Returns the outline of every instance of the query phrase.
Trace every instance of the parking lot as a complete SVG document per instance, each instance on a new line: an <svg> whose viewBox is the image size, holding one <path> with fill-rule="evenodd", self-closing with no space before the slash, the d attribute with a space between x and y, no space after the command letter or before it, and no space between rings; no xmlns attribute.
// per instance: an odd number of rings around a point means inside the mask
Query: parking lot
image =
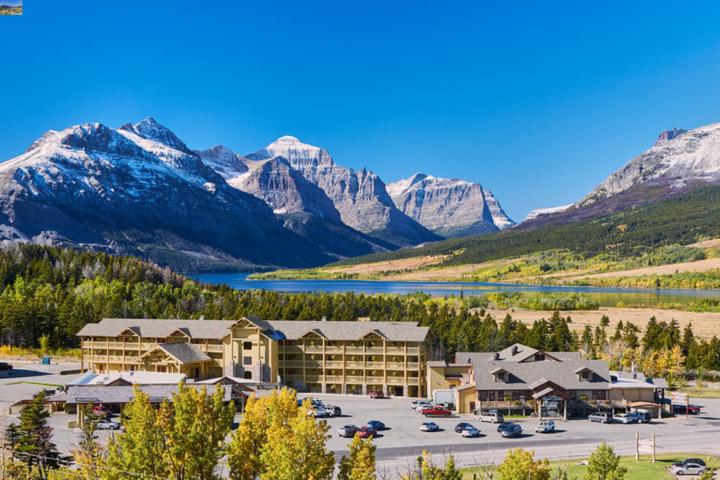
<svg viewBox="0 0 720 480"><path fill-rule="evenodd" d="M656 434L657 453L679 452L720 455L720 399L699 399L692 402L704 406L701 415L654 420L649 424L605 424L591 423L585 420L556 421L557 429L555 433L542 434L533 432L538 419L511 419L524 427L521 437L512 439L502 438L493 424L480 422L472 415L456 415L449 418L426 418L411 408L411 398L370 399L366 396L352 396L316 394L312 397L342 408L343 416L325 419L331 428L328 446L340 456L346 449L350 439L338 436L336 432L339 427L350 424L361 426L372 420L382 421L388 427L375 438L379 466L389 471L407 466L425 449L440 459L449 452L454 455L459 465L466 466L500 461L508 449L519 447L535 450L537 455L553 459L568 459L585 457L601 442L610 443L619 454L634 455L635 431L643 438ZM59 375L61 370L77 367L73 365L53 365L23 364L13 362L16 368L12 375L2 374L0 380L0 427L16 419L16 415L9 416L5 413L8 406L43 389L70 382L77 375ZM49 423L55 430L54 441L64 453L76 447L79 431L68 428L68 421L76 419L74 415L56 413L51 416ZM453 430L458 422L470 422L482 432L479 438L464 438ZM433 421L440 426L440 431L425 433L418 429L424 421ZM111 432L99 432L102 440ZM309 395L299 394L299 399Z"/></svg>
<svg viewBox="0 0 720 480"><path fill-rule="evenodd" d="M360 426L371 420L380 420L389 427L376 438L378 463L388 468L398 468L411 463L424 449L441 458L451 452L462 466L501 461L508 449L519 447L535 450L538 455L554 459L569 459L587 456L599 443L606 442L612 444L618 452L624 455L634 454L635 433L639 432L641 438L648 438L655 433L658 453L681 452L720 455L720 399L706 399L695 401L704 408L701 415L653 420L650 424L591 423L586 420L556 421L556 432L544 434L533 432L538 420L533 418L511 419L522 426L523 434L518 438L502 438L494 424L479 422L474 415L457 415L447 418L427 418L411 409L411 399L396 398L384 399L319 394L312 397L342 408L344 416L324 419L331 426L329 447L339 453L345 450L350 440L337 435L336 430L343 425L353 424ZM479 438L464 438L453 430L458 422L470 422L482 432ZM424 421L434 421L442 429L437 432L420 432L419 427Z"/></svg>

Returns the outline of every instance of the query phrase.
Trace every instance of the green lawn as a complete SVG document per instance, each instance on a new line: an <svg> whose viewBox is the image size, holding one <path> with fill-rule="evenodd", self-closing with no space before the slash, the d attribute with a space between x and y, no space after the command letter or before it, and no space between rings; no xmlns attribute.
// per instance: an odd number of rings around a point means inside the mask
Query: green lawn
<svg viewBox="0 0 720 480"><path fill-rule="evenodd" d="M641 456L640 462L635 462L635 457L623 457L620 462L628 469L624 480L661 480L674 478L667 471L668 467L673 463L689 457L698 457L704 459L709 466L715 468L720 468L720 457L714 457L706 455L688 454L678 453L680 454L669 454L657 455L655 464L652 463L649 456ZM555 467L562 467L566 468L570 478L582 479L587 469L585 465L576 465L581 460L568 461L550 462ZM473 473L479 472L478 468L463 469L463 478L467 480L473 479ZM487 480L479 474L475 477L479 480Z"/></svg>

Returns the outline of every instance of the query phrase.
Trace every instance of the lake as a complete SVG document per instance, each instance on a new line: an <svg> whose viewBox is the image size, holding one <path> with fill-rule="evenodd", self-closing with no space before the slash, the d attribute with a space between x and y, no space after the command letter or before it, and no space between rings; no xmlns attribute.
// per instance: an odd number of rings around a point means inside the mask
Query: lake
<svg viewBox="0 0 720 480"><path fill-rule="evenodd" d="M628 305L639 303L647 304L666 303L686 303L703 298L720 298L720 290L668 289L627 289L619 288L522 285L484 282L420 282L398 281L336 280L251 280L247 278L248 274L240 273L208 273L190 276L196 280L211 284L224 284L237 289L261 289L285 292L352 292L368 294L404 294L421 292L436 296L479 295L496 292L574 292L591 294L602 306L614 306L621 301Z"/></svg>

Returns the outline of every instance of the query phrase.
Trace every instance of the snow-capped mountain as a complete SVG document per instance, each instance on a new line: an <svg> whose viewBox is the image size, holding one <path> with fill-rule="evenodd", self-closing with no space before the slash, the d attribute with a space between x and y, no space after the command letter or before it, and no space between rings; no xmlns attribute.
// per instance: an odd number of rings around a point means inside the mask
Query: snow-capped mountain
<svg viewBox="0 0 720 480"><path fill-rule="evenodd" d="M567 210L575 204L568 204L560 206L553 207L541 208L532 210L527 214L523 221L527 221L535 219L544 215L548 215L562 212Z"/></svg>
<svg viewBox="0 0 720 480"><path fill-rule="evenodd" d="M499 203L489 190L485 189L479 184L459 179L438 178L422 173L418 173L410 177L390 184L386 188L397 208L433 232L443 236L461 236L493 232L510 227L515 224L505 213Z"/></svg>
<svg viewBox="0 0 720 480"><path fill-rule="evenodd" d="M533 228L551 223L560 224L601 216L636 206L645 205L685 192L694 187L705 184L720 184L720 123L715 123L687 131L677 128L663 132L658 136L654 145L631 160L623 167L613 173L580 201L555 211L542 211L535 215L530 216L522 223L522 228Z"/></svg>
<svg viewBox="0 0 720 480"><path fill-rule="evenodd" d="M615 195L641 185L646 186L659 186L672 190L678 190L696 183L720 183L720 122L687 131L676 129L662 133L653 146L632 160L622 168L612 174L579 202L580 206L590 204Z"/></svg>
<svg viewBox="0 0 720 480"><path fill-rule="evenodd" d="M4 242L31 241L98 249L141 256L184 270L204 268L252 268L256 267L317 265L331 259L311 243L283 227L265 202L228 185L223 177L210 168L171 131L149 118L141 122L125 125L117 130L98 123L81 124L59 131L50 131L34 142L26 152L0 165L0 235Z"/></svg>
<svg viewBox="0 0 720 480"><path fill-rule="evenodd" d="M440 238L397 209L387 192L384 182L374 173L363 168L358 171L337 165L325 149L304 143L292 136L282 136L263 149L247 156L251 160L261 160L280 156L285 159L308 180L324 191L339 213L343 223L359 231L389 243L401 246L415 245L429 241L439 240Z"/></svg>

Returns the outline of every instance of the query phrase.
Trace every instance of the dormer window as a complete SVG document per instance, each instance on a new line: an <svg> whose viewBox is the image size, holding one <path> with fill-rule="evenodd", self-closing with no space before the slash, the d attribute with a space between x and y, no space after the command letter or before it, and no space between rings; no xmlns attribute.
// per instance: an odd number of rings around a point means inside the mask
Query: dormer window
<svg viewBox="0 0 720 480"><path fill-rule="evenodd" d="M590 368L582 367L574 371L578 375L578 379L581 381L590 381L592 380L593 372Z"/></svg>

